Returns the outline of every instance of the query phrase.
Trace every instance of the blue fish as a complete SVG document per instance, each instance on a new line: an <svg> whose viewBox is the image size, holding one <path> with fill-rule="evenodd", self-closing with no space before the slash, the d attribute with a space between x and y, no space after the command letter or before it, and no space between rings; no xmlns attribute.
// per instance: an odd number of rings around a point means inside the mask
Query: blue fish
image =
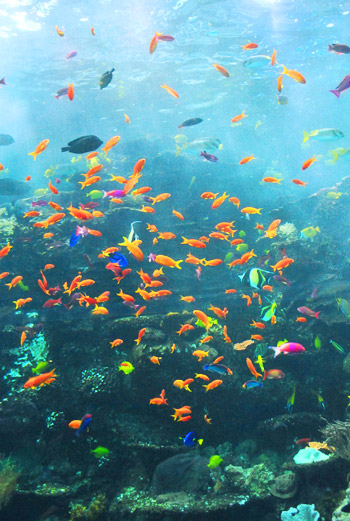
<svg viewBox="0 0 350 521"><path fill-rule="evenodd" d="M184 438L182 438L184 446L189 447L193 447L197 442L200 446L203 442L203 439L198 439L197 433L193 431L189 432L189 434L188 432Z"/></svg>
<svg viewBox="0 0 350 521"><path fill-rule="evenodd" d="M263 388L263 384L261 382L254 380L248 380L241 386L246 389L254 388L258 387L259 388Z"/></svg>
<svg viewBox="0 0 350 521"><path fill-rule="evenodd" d="M205 371L209 371L217 374L224 375L228 374L232 374L231 370L227 367L225 365L217 364L206 364L203 366L203 370Z"/></svg>
<svg viewBox="0 0 350 521"><path fill-rule="evenodd" d="M109 254L109 258L112 263L117 263L120 268L122 269L128 266L128 262L125 256L119 253L115 252Z"/></svg>
<svg viewBox="0 0 350 521"><path fill-rule="evenodd" d="M76 233L77 232L73 232L70 237L69 242L69 246L72 247L76 245L80 239L81 235Z"/></svg>
<svg viewBox="0 0 350 521"><path fill-rule="evenodd" d="M81 423L77 431L76 432L76 436L80 436L81 433L87 428L90 423L92 419L92 415L90 414L85 414L81 420Z"/></svg>

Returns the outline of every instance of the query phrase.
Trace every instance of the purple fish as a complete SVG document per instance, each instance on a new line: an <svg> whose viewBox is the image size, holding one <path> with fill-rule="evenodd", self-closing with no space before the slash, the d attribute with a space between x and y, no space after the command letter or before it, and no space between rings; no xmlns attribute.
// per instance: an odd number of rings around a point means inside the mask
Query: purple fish
<svg viewBox="0 0 350 521"><path fill-rule="evenodd" d="M92 419L92 415L90 414L85 414L81 420L81 423L77 431L76 432L76 436L80 436L81 433L87 428L90 423Z"/></svg>
<svg viewBox="0 0 350 521"><path fill-rule="evenodd" d="M62 181L58 178L56 178L55 181L56 184L60 184L61 182Z"/></svg>
<svg viewBox="0 0 350 521"><path fill-rule="evenodd" d="M154 262L156 257L156 255L152 253L150 253L147 258L148 258L149 263L150 262Z"/></svg>
<svg viewBox="0 0 350 521"><path fill-rule="evenodd" d="M71 53L70 51L66 57L66 60L68 60L76 56L77 55L77 51L71 51Z"/></svg>
<svg viewBox="0 0 350 521"><path fill-rule="evenodd" d="M319 319L319 317L320 311L316 312L307 307L304 306L302 307L297 308L297 312L298 311L303 314L308 316L313 317L317 319Z"/></svg>
<svg viewBox="0 0 350 521"><path fill-rule="evenodd" d="M61 88L63 89L58 90L57 95L55 95L55 98L58 99L68 94L68 87L64 87L66 88Z"/></svg>
<svg viewBox="0 0 350 521"><path fill-rule="evenodd" d="M166 42L174 41L175 38L169 35L159 35L158 38L159 41L168 41Z"/></svg>
<svg viewBox="0 0 350 521"><path fill-rule="evenodd" d="M91 201L85 204L80 204L80 208L83 210L88 209L94 209L98 207L99 205L99 203Z"/></svg>
<svg viewBox="0 0 350 521"><path fill-rule="evenodd" d="M281 354L282 352L284 355L291 354L297 354L301 352L305 351L305 349L301 344L293 342L288 342L283 344L282 344L278 347L273 346L269 346L269 349L272 349L274 352L274 358Z"/></svg>
<svg viewBox="0 0 350 521"><path fill-rule="evenodd" d="M42 207L48 205L48 202L45 200L42 200L38 201L32 201L32 207L38 206Z"/></svg>
<svg viewBox="0 0 350 521"><path fill-rule="evenodd" d="M3 85L7 85L5 82L5 77L4 77L0 80L0 84Z"/></svg>
<svg viewBox="0 0 350 521"><path fill-rule="evenodd" d="M216 156L206 153L206 151L202 152L201 150L200 154L204 159L204 160L212 162L217 162L218 160L218 158Z"/></svg>
<svg viewBox="0 0 350 521"><path fill-rule="evenodd" d="M280 282L287 285L288 286L290 286L291 282L285 277L280 275L274 275L273 278L278 282Z"/></svg>
<svg viewBox="0 0 350 521"><path fill-rule="evenodd" d="M128 301L124 301L121 303L127 307L136 311L139 307L140 306L135 304L135 303Z"/></svg>
<svg viewBox="0 0 350 521"><path fill-rule="evenodd" d="M329 52L333 52L340 55L343 54L350 54L350 47L346 45L342 44L333 44L328 46L328 50Z"/></svg>
<svg viewBox="0 0 350 521"><path fill-rule="evenodd" d="M107 192L103 190L102 189L103 195L103 199L107 197L125 197L126 195L126 193L122 190L112 190Z"/></svg>
<svg viewBox="0 0 350 521"><path fill-rule="evenodd" d="M346 75L341 82L335 90L330 90L331 93L335 94L337 98L339 98L341 93L348 89L350 86L350 75Z"/></svg>

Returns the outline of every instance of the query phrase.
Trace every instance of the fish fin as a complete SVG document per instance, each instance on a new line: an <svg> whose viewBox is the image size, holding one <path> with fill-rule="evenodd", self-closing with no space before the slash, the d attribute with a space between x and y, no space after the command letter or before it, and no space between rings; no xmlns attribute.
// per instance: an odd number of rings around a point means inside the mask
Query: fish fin
<svg viewBox="0 0 350 521"><path fill-rule="evenodd" d="M316 230L319 234L320 233L320 229L317 225L317 227L315 227L315 232Z"/></svg>
<svg viewBox="0 0 350 521"><path fill-rule="evenodd" d="M328 91L336 95L337 98L341 97L340 96L340 92L336 90L332 90Z"/></svg>
<svg viewBox="0 0 350 521"><path fill-rule="evenodd" d="M268 347L268 348L273 350L274 352L274 358L276 358L278 356L279 352L279 347L271 346Z"/></svg>
<svg viewBox="0 0 350 521"><path fill-rule="evenodd" d="M332 164L333 162L333 164L336 163L339 158L339 154L336 151L332 150L330 152L333 158Z"/></svg>
<svg viewBox="0 0 350 521"><path fill-rule="evenodd" d="M34 160L36 160L37 154L34 152L30 152L32 153L28 153L28 155L32 155L34 158Z"/></svg>
<svg viewBox="0 0 350 521"><path fill-rule="evenodd" d="M177 145L176 146L176 157L177 157L181 154L182 148Z"/></svg>
<svg viewBox="0 0 350 521"><path fill-rule="evenodd" d="M310 138L310 135L305 131L303 131L304 136L303 143L307 142Z"/></svg>
<svg viewBox="0 0 350 521"><path fill-rule="evenodd" d="M319 311L315 313L314 317L317 319L319 319L320 311Z"/></svg>

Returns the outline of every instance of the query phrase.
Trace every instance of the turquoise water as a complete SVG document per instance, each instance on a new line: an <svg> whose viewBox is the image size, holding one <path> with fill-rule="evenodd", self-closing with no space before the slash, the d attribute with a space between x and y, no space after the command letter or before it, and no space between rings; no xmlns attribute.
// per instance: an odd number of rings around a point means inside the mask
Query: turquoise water
<svg viewBox="0 0 350 521"><path fill-rule="evenodd" d="M221 1L113 2L33 2L4 0L0 6L1 69L0 182L0 368L0 518L6 521L152 519L240 519L279 520L281 512L302 503L313 504L326 520L339 505L347 487L348 458L337 438L319 430L326 422L348 420L350 291L349 284L349 93L339 85L349 72L348 5L331 2L256 0L237 3ZM310 441L334 446L335 456L304 474L292 458ZM276 492L278 478L289 470L308 485L291 485L286 495ZM84 148L62 151L71 142L85 136ZM149 46L157 30L161 34L152 53ZM329 52L333 44L344 44L343 53ZM215 469L209 462L213 455L222 460ZM315 456L329 455L329 448L322 446ZM69 95L54 97L71 84ZM170 415L185 405L187 409L174 418ZM105 85L101 77L114 69ZM339 98L329 91L342 89Z"/></svg>

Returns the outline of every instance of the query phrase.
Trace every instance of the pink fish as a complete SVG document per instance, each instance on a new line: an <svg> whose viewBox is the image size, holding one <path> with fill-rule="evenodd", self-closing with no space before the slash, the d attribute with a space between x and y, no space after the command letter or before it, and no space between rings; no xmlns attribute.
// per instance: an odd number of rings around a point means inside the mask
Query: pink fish
<svg viewBox="0 0 350 521"><path fill-rule="evenodd" d="M313 317L317 319L319 319L319 317L320 311L316 312L312 310L307 307L304 306L302 307L297 308L297 311L308 316Z"/></svg>
<svg viewBox="0 0 350 521"><path fill-rule="evenodd" d="M0 84L3 85L7 85L5 82L5 78L4 77L0 80Z"/></svg>
<svg viewBox="0 0 350 521"><path fill-rule="evenodd" d="M76 56L77 55L77 51L71 51L71 53L70 51L66 57L66 59L67 61L72 58Z"/></svg>
<svg viewBox="0 0 350 521"><path fill-rule="evenodd" d="M293 342L288 342L283 344L282 344L278 347L273 346L269 346L269 349L272 349L274 352L274 358L281 354L282 353L286 355L289 354L297 354L301 352L305 351L305 348L300 344Z"/></svg>
<svg viewBox="0 0 350 521"><path fill-rule="evenodd" d="M139 307L140 306L133 303L134 302L127 301L123 301L123 304L127 307L136 311Z"/></svg>
<svg viewBox="0 0 350 521"><path fill-rule="evenodd" d="M58 298L60 299L50 299L45 302L43 306L43 308L50 308L56 305L62 305L62 297Z"/></svg>

